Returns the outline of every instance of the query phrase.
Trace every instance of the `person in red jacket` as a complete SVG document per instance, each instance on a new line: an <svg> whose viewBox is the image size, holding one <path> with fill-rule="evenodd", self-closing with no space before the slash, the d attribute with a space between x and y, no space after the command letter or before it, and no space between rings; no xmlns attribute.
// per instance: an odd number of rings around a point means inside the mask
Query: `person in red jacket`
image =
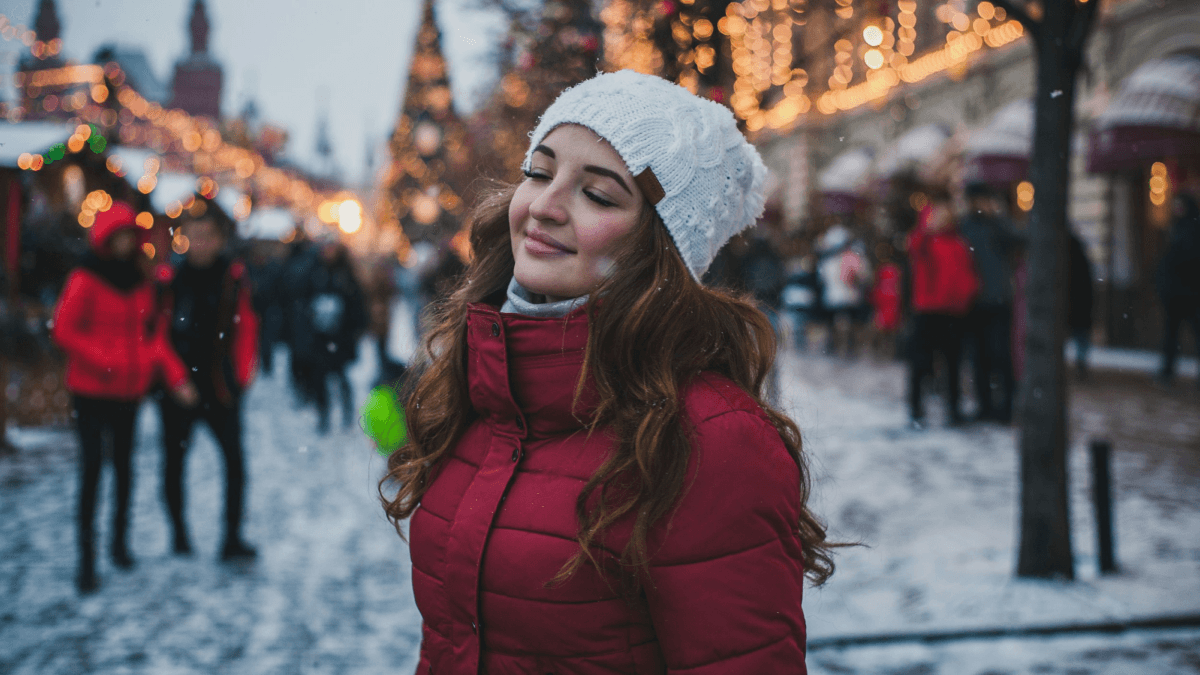
<svg viewBox="0 0 1200 675"><path fill-rule="evenodd" d="M950 206L948 194L935 192L919 216L917 225L909 235L907 242L911 284L911 306L909 338L909 376L908 389L911 424L914 429L923 429L925 424L922 390L923 380L934 372L934 356L939 352L945 361L948 394L946 398L948 425L955 426L962 423L960 404L960 374L961 352L965 329L964 321L972 306L979 289L979 281L968 244L958 233Z"/></svg>
<svg viewBox="0 0 1200 675"><path fill-rule="evenodd" d="M186 256L165 290L165 311L170 318L170 342L192 373L199 392L199 406L183 406L166 396L161 401L164 453L164 499L173 528L173 551L184 556L192 551L184 516L183 468L195 422L205 420L221 449L226 471L224 539L221 555L224 560L253 559L257 552L240 537L245 487L245 470L242 440L241 395L256 374L258 351L258 321L252 307L252 296L244 265L223 255L232 222L219 222L217 216L210 213L187 219L181 229L188 242Z"/></svg>
<svg viewBox="0 0 1200 675"><path fill-rule="evenodd" d="M94 561L94 512L103 453L103 438L110 435L115 487L111 552L114 563L123 569L134 566L127 545L128 512L132 478L131 460L137 404L156 380L163 380L184 405L194 404L197 395L180 360L166 340L152 284L145 278L137 260L141 230L136 224L134 210L123 202L114 202L108 210L97 214L89 234L92 251L69 276L55 311L52 336L67 355L65 385L73 395L81 459L78 517L79 566L75 584L81 592L91 592L98 587Z"/></svg>
<svg viewBox="0 0 1200 675"><path fill-rule="evenodd" d="M561 94L540 119L524 164L525 181L495 193L472 214L470 241L475 256L451 294L438 307L406 399L408 442L391 454L382 487L386 513L397 525L408 520L414 595L424 621L418 675L498 673L654 674L805 673L806 628L801 603L805 575L820 583L833 571L824 527L807 507L809 478L798 427L764 397L777 343L772 326L753 301L698 282L722 244L754 223L763 208L765 167L727 109L660 78L623 71L599 75Z"/></svg>

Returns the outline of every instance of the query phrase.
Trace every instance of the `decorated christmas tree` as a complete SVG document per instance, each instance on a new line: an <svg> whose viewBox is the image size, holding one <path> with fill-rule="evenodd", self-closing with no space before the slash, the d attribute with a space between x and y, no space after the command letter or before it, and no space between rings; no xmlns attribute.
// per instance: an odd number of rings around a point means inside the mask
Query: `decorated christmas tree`
<svg viewBox="0 0 1200 675"><path fill-rule="evenodd" d="M546 0L535 16L514 16L501 50L501 76L487 101L476 115L472 134L481 148L486 148L485 169L498 179L515 180L519 177L520 162L528 146L528 137L543 110L566 88L590 78L598 71L602 48L603 25L593 16L590 0Z"/></svg>
<svg viewBox="0 0 1200 675"><path fill-rule="evenodd" d="M473 178L474 169L464 126L454 111L446 63L441 48L441 35L435 20L433 0L425 0L422 19L413 56L401 114L391 140L392 166L386 178L386 210L400 227L408 241L443 242L460 228L464 208L463 195Z"/></svg>

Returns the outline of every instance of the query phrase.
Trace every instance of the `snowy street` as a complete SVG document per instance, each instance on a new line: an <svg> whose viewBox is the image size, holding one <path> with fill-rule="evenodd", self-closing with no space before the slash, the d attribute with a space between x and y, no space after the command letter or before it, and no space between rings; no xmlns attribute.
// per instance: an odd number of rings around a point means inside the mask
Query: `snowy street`
<svg viewBox="0 0 1200 675"><path fill-rule="evenodd" d="M1200 407L1191 388L1158 391L1138 376L1099 372L1075 391L1072 464L1074 540L1079 579L1072 583L1015 580L1016 456L1012 429L987 425L942 429L936 401L929 430L907 430L899 365L865 357L857 362L791 354L783 362L783 399L800 424L813 460L816 511L830 522L832 539L864 543L839 554L837 573L825 588L808 592L805 607L810 633L809 673L820 674L997 675L1001 673L1150 674L1200 672L1200 627L930 642L907 640L839 647L844 638L1022 627L1082 625L1200 614ZM246 538L259 548L259 561L249 566L223 565L217 560L224 470L211 436L202 432L189 455L187 512L196 552L190 559L172 556L161 496L159 424L155 406L144 406L139 422L131 545L139 566L125 573L107 561L109 478L104 479L98 519L101 589L81 600L74 590L75 437L60 430L11 429L19 454L0 458L0 670L16 675L252 673L410 673L415 666L421 623L410 592L407 550L381 514L375 488L384 464L355 426L318 437L314 412L295 412L285 377L286 361L277 361L275 374L261 377L247 397L246 436L249 475ZM1118 575L1097 574L1085 442L1101 435L1113 441ZM351 375L360 401L375 373L374 353L365 348ZM401 355L412 342L402 329L392 350Z"/></svg>

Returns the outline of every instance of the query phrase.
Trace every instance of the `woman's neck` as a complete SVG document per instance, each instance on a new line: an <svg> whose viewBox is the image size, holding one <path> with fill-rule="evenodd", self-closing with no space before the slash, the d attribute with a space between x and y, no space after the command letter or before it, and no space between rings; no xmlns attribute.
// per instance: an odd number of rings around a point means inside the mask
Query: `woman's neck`
<svg viewBox="0 0 1200 675"><path fill-rule="evenodd" d="M500 311L510 313L539 317L559 317L564 316L587 302L588 296L562 299L531 292L523 287L513 278L510 282L507 291L507 299Z"/></svg>

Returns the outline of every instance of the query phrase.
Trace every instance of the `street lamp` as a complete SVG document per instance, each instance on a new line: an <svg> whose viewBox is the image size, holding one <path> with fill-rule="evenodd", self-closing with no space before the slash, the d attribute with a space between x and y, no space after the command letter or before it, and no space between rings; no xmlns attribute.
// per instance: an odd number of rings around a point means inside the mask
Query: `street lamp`
<svg viewBox="0 0 1200 675"><path fill-rule="evenodd" d="M362 222L362 206L357 200L351 199L347 199L339 204L336 212L339 226L342 231L347 234L352 234L360 229Z"/></svg>

